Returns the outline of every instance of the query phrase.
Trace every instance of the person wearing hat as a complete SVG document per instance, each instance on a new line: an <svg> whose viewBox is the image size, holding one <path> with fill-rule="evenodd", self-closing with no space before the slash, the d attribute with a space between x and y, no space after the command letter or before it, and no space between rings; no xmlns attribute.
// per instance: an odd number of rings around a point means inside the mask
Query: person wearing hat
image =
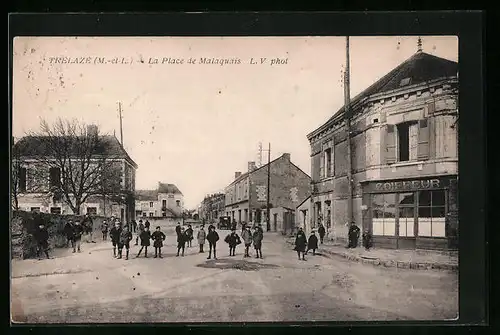
<svg viewBox="0 0 500 335"><path fill-rule="evenodd" d="M356 225L354 221L350 224L349 228L348 233L349 244L348 242L348 248L356 248L358 243L358 241L360 234L360 228Z"/></svg>
<svg viewBox="0 0 500 335"><path fill-rule="evenodd" d="M180 222L177 222L177 224L175 228L176 235L179 236L181 233L181 226Z"/></svg>
<svg viewBox="0 0 500 335"><path fill-rule="evenodd" d="M207 258L207 259L211 259L212 251L213 250L214 259L217 259L216 254L216 244L219 239L219 236L215 229L215 227L211 226L212 227L209 226L207 237L207 239L209 243L209 255Z"/></svg>
<svg viewBox="0 0 500 335"><path fill-rule="evenodd" d="M262 248L263 232L262 225L259 223L257 227L255 229L252 238L254 246L254 248L256 252L256 258L263 258L262 253L261 246Z"/></svg>
<svg viewBox="0 0 500 335"><path fill-rule="evenodd" d="M93 221L89 214L87 214L89 213L85 214L84 220L82 221L82 225L84 228L85 232L87 236L87 243L96 243L93 239Z"/></svg>
<svg viewBox="0 0 500 335"><path fill-rule="evenodd" d="M206 238L206 233L204 230L203 224L199 230L197 234L197 238L199 246L199 253L204 253L204 250L203 250Z"/></svg>
<svg viewBox="0 0 500 335"><path fill-rule="evenodd" d="M73 242L74 240L73 249L73 253L77 252L75 251L81 252L81 242L82 236L84 229L79 220L76 220L73 229Z"/></svg>
<svg viewBox="0 0 500 335"><path fill-rule="evenodd" d="M101 225L102 238L104 242L105 241L107 240L108 230L108 224L106 220L104 219Z"/></svg>
<svg viewBox="0 0 500 335"><path fill-rule="evenodd" d="M309 250L313 250L313 255L315 255L315 252L318 247L318 239L316 235L315 236L315 231L313 230L308 240L307 250L306 250L305 254L307 254Z"/></svg>
<svg viewBox="0 0 500 335"><path fill-rule="evenodd" d="M73 238L73 224L72 220L68 220L65 225L63 229L65 235L67 240L66 243L66 247L70 247L70 243L72 248L74 243Z"/></svg>
<svg viewBox="0 0 500 335"><path fill-rule="evenodd" d="M188 226L188 227L185 232L186 236L186 241L188 249L189 248L192 246L192 242L194 233L192 227L190 223Z"/></svg>
<svg viewBox="0 0 500 335"><path fill-rule="evenodd" d="M111 240L113 248L113 255L116 259L117 255L116 252L116 248L119 243L122 230L120 224L120 223L117 219L114 224L114 227L112 227L109 233Z"/></svg>
<svg viewBox="0 0 500 335"><path fill-rule="evenodd" d="M245 229L243 231L241 236L244 242L245 246L245 252L244 257L250 257L249 253L249 249L252 243L252 234L250 230L250 226L245 225Z"/></svg>
<svg viewBox="0 0 500 335"><path fill-rule="evenodd" d="M177 239L178 244L177 247L177 252L176 256L179 256L180 251L182 250L182 252L181 256L184 256L185 246L186 242L188 241L189 237L188 233L185 230L182 226L180 234L178 234Z"/></svg>
<svg viewBox="0 0 500 335"><path fill-rule="evenodd" d="M145 226L143 230L140 234L141 243L141 247L136 257L136 258L139 257L143 249L145 249L145 258L147 258L147 249L149 245L150 247L150 241L152 237L149 228L145 228Z"/></svg>
<svg viewBox="0 0 500 335"><path fill-rule="evenodd" d="M307 240L306 236L302 228L303 227L299 227L295 241L295 246L294 250L297 251L298 259L301 260L305 260L305 256L304 255L306 250ZM301 259L301 255L302 253L302 257Z"/></svg>
<svg viewBox="0 0 500 335"><path fill-rule="evenodd" d="M229 256L235 256L235 249L237 245L241 244L241 240L239 236L236 232L236 228L233 227L233 228L230 234L226 236L225 241L229 246Z"/></svg>
<svg viewBox="0 0 500 335"><path fill-rule="evenodd" d="M129 229L128 225L125 225L122 230L120 234L120 238L118 246L118 252L119 254L118 259L122 259L122 253L124 246L126 250L126 255L125 260L128 260L129 256L130 242L133 239L132 234Z"/></svg>
<svg viewBox="0 0 500 335"><path fill-rule="evenodd" d="M34 233L34 238L37 244L37 248L36 251L38 259L42 259L40 257L41 252L44 252L48 260L50 257L48 253L48 241L49 235L47 230L43 222L40 221L39 224Z"/></svg>
<svg viewBox="0 0 500 335"><path fill-rule="evenodd" d="M154 258L158 258L156 257L162 258L161 249L163 246L163 242L166 238L165 234L161 231L161 227L157 225L156 230L156 231L152 233L151 237L154 241L153 245L155 249L155 254Z"/></svg>
<svg viewBox="0 0 500 335"><path fill-rule="evenodd" d="M138 242L140 237L142 233L145 229L145 227L142 220L139 220L138 228L136 229L138 229L138 233L136 239L135 245L138 245ZM148 229L149 231L149 226Z"/></svg>
<svg viewBox="0 0 500 335"><path fill-rule="evenodd" d="M366 250L369 250L372 246L372 235L368 228L365 228L365 229L362 235L363 245Z"/></svg>
<svg viewBox="0 0 500 335"><path fill-rule="evenodd" d="M326 234L326 231L324 226L320 222L319 226L318 231L320 239L320 243L323 244L324 238Z"/></svg>

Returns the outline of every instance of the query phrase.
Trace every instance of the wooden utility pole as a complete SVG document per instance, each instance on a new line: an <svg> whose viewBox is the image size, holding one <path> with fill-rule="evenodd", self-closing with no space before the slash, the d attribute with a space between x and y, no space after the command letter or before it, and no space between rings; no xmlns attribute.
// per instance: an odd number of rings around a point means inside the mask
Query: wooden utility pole
<svg viewBox="0 0 500 335"><path fill-rule="evenodd" d="M123 135L122 118L122 113L121 102L118 102L119 108L119 112L120 128L120 141L123 147Z"/></svg>
<svg viewBox="0 0 500 335"><path fill-rule="evenodd" d="M351 117L350 94L350 65L349 42L349 36L346 36L346 66L344 78L345 83L344 88L345 103L344 108L344 113L346 130L347 138L346 136L347 154L347 170L348 192L348 196L347 217L349 227L353 221L353 202L352 167L351 140L351 128L350 121Z"/></svg>
<svg viewBox="0 0 500 335"><path fill-rule="evenodd" d="M270 170L271 166L270 165L271 149L271 145L269 142L268 153L268 165L267 174L268 172L267 181L267 210L266 215L267 231L269 231L271 230L270 223L270 174L271 176Z"/></svg>

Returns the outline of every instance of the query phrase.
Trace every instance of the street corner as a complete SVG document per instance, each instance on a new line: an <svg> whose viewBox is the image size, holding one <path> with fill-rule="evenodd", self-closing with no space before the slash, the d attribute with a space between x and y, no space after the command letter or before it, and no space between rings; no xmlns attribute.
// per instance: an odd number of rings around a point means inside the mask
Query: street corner
<svg viewBox="0 0 500 335"><path fill-rule="evenodd" d="M198 264L195 266L202 268L222 269L248 271L258 271L262 269L276 269L280 267L279 265L241 259L236 259L220 258L222 259L207 260L206 262Z"/></svg>

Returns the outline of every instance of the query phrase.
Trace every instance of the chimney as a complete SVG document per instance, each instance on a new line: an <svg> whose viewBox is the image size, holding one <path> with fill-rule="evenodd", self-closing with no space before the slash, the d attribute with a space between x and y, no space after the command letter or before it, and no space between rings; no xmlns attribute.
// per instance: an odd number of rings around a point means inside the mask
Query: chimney
<svg viewBox="0 0 500 335"><path fill-rule="evenodd" d="M239 178L240 177L242 173L240 172L235 172L235 179Z"/></svg>
<svg viewBox="0 0 500 335"><path fill-rule="evenodd" d="M87 128L87 135L90 136L97 136L98 134L98 127L95 125L88 125Z"/></svg>
<svg viewBox="0 0 500 335"><path fill-rule="evenodd" d="M256 162L254 161L250 161L252 162L248 162L248 172L251 172L255 170L256 168Z"/></svg>
<svg viewBox="0 0 500 335"><path fill-rule="evenodd" d="M282 157L286 160L289 161L291 161L291 157L290 153L283 153Z"/></svg>

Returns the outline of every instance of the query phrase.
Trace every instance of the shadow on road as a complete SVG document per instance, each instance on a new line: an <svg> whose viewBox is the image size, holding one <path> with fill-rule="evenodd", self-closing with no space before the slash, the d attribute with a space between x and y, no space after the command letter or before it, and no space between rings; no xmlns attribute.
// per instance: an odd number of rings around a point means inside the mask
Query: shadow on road
<svg viewBox="0 0 500 335"><path fill-rule="evenodd" d="M195 265L202 268L225 269L233 269L245 271L257 271L261 269L279 268L279 266L274 264L269 264L256 262L252 262L244 260L224 259L220 259L216 260L211 260L201 264Z"/></svg>

